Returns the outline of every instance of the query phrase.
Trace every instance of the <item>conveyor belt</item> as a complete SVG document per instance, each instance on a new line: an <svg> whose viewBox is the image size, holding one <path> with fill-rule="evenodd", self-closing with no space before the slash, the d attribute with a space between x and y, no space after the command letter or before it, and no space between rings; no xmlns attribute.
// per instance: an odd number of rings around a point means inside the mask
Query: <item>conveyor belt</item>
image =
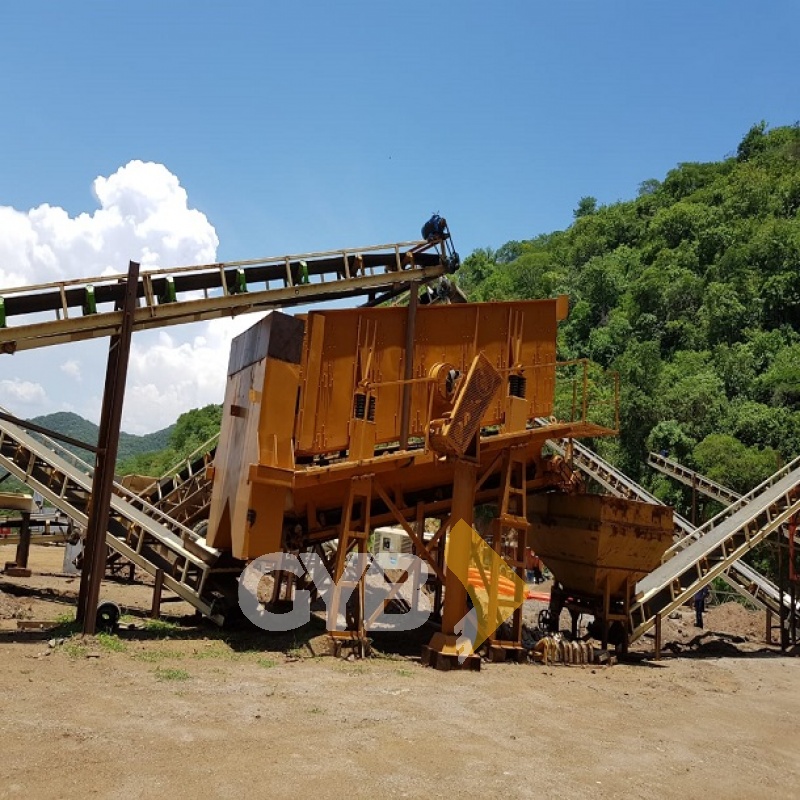
<svg viewBox="0 0 800 800"><path fill-rule="evenodd" d="M200 521L208 518L211 497L212 481L208 475L207 468L212 465L219 436L217 434L180 462L172 467L162 476L137 494L170 517L189 527L193 527Z"/></svg>
<svg viewBox="0 0 800 800"><path fill-rule="evenodd" d="M739 494L726 487L664 455L650 452L648 458L648 464L664 474L700 492L704 495L718 501L726 506L732 504L740 498Z"/></svg>
<svg viewBox="0 0 800 800"><path fill-rule="evenodd" d="M220 552L208 546L201 537L116 483L111 502L111 515L106 540L108 547L153 576L162 569L164 585L214 621L221 625L219 582L241 571L241 565L224 566L220 559ZM50 448L11 423L0 420L0 464L80 525L87 526L87 507L92 485L92 468L68 451L49 441Z"/></svg>
<svg viewBox="0 0 800 800"><path fill-rule="evenodd" d="M676 543L668 553L670 557L658 568L640 581L636 587L635 601L630 611L631 640L635 640L654 624L657 614L665 615L692 598L695 593L736 563L739 559L800 511L800 457L697 530L689 537Z"/></svg>
<svg viewBox="0 0 800 800"><path fill-rule="evenodd" d="M705 476L682 465L678 462L656 453L650 453L648 460L649 465L666 475L694 488L702 494L721 503L727 507L731 507L741 499L741 495L729 488L710 479ZM777 586L743 561L734 568L748 584L746 596L761 605L768 607L775 613L779 613L780 593ZM696 528L688 532L691 537L697 537ZM787 594L784 598L784 604L790 606L790 601ZM788 532L784 526L784 533Z"/></svg>
<svg viewBox="0 0 800 800"><path fill-rule="evenodd" d="M284 308L347 297L367 296L372 304L396 293L411 281L430 282L458 267L457 255L447 253L447 238L252 260L154 270L141 273L137 289L138 305L134 315L133 330L142 330L280 307ZM118 333L123 315L119 308L125 288L126 275L111 275L1 290L0 299L0 353L9 353L66 342L109 336Z"/></svg>

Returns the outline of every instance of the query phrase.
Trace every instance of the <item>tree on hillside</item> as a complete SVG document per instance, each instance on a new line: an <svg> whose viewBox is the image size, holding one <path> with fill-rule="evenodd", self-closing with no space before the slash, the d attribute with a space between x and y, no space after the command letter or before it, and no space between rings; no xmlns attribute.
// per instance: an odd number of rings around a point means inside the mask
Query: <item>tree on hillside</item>
<svg viewBox="0 0 800 800"><path fill-rule="evenodd" d="M194 409L181 415L178 419L170 441L171 447L178 452L195 449L220 432L222 414L222 406L218 404L211 404L199 409Z"/></svg>
<svg viewBox="0 0 800 800"><path fill-rule="evenodd" d="M579 201L577 208L573 212L574 219L578 219L595 213L597 209L597 199L591 196L584 196Z"/></svg>
<svg viewBox="0 0 800 800"><path fill-rule="evenodd" d="M215 435L219 433L222 415L222 405L211 404L202 408L189 410L179 417L170 436L169 446L163 449L140 454L122 461L117 470L119 474L137 474L159 477L204 444Z"/></svg>
<svg viewBox="0 0 800 800"><path fill-rule="evenodd" d="M747 161L765 150L767 146L766 131L767 123L763 120L758 123L753 125L741 141L737 149L737 159L740 161Z"/></svg>

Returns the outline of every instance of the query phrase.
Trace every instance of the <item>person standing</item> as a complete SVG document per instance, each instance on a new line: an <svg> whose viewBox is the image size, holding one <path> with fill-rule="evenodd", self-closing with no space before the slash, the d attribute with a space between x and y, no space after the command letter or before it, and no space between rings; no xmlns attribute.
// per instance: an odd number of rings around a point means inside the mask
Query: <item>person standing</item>
<svg viewBox="0 0 800 800"><path fill-rule="evenodd" d="M706 585L697 592L694 597L694 604L696 619L694 627L703 628L703 614L705 610L705 602L710 592L708 585Z"/></svg>
<svg viewBox="0 0 800 800"><path fill-rule="evenodd" d="M526 548L526 572L527 582L535 584L543 582L542 564L541 560L531 548Z"/></svg>

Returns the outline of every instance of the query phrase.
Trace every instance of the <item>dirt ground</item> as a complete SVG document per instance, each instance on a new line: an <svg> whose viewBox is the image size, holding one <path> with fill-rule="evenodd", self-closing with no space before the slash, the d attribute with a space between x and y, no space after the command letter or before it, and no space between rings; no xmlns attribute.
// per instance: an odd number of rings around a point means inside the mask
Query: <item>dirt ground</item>
<svg viewBox="0 0 800 800"><path fill-rule="evenodd" d="M164 604L167 622L148 623L142 613L151 602L147 587L107 582L102 594L124 606L126 627L117 635L82 640L63 625L57 632L17 630L18 620L69 619L79 580L60 576L61 548L33 548L31 579L0 577L0 798L242 798L502 797L507 798L684 798L704 795L755 798L793 798L800 780L800 661L765 645L764 616L730 603L708 611L706 631L695 630L690 608L664 626L664 639L675 650L656 663L648 655L648 639L632 661L608 667L484 664L480 672L439 673L418 665L416 648L381 646L382 656L354 662L314 656L303 640L276 639L254 630L230 634L191 620L183 603ZM0 546L0 563L14 555Z"/></svg>

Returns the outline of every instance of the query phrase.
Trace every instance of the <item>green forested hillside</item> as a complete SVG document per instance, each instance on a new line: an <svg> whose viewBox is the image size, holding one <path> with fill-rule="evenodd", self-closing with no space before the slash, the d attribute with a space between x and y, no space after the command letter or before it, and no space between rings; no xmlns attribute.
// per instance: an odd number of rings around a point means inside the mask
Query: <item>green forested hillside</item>
<svg viewBox="0 0 800 800"><path fill-rule="evenodd" d="M559 358L586 357L621 374L621 435L618 440L594 445L628 473L649 483L665 499L681 504L678 490L649 474L645 462L647 449L661 450L742 492L773 472L778 464L800 454L800 126L768 129L763 122L746 133L734 155L716 163L682 163L661 179L644 180L636 199L599 207L593 197L581 198L569 229L509 243L496 250L478 250L466 259L457 279L471 299L532 298L569 294L571 311L559 334Z"/></svg>
<svg viewBox="0 0 800 800"><path fill-rule="evenodd" d="M181 415L175 424L168 429L169 433L168 439L161 449L140 453L118 461L118 473L123 475L134 473L159 477L183 458L187 456L219 432L222 418L222 405L211 404L199 409L193 409Z"/></svg>
<svg viewBox="0 0 800 800"><path fill-rule="evenodd" d="M59 412L30 419L30 421L80 441L95 445L98 437L99 427L95 424L71 412ZM141 436L121 432L118 449L118 461L122 462L137 455L163 449L167 446L175 426L173 425L159 431ZM70 447L68 448L93 464L93 457L88 451Z"/></svg>

